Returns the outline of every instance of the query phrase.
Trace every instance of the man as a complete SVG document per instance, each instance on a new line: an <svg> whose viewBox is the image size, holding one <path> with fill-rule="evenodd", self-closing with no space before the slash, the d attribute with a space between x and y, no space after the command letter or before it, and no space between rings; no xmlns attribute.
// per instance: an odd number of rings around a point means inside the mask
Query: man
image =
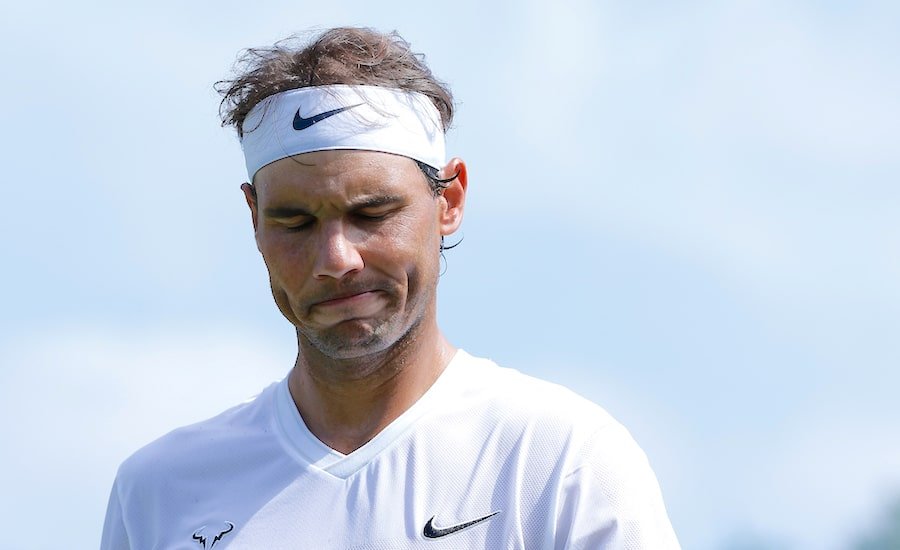
<svg viewBox="0 0 900 550"><path fill-rule="evenodd" d="M224 123L234 125L241 139L250 180L242 186L277 306L296 329L299 354L288 376L253 399L207 421L172 432L134 454L121 466L111 495L102 542L103 549L387 549L426 548L481 549L643 548L662 550L678 547L647 459L627 431L599 407L562 388L471 356L446 341L436 323L436 292L444 239L461 225L468 183L465 162L444 157L444 133L452 121L452 96L401 38L365 29L330 29L299 50L282 43L268 50L251 50L241 75L222 85Z"/></svg>

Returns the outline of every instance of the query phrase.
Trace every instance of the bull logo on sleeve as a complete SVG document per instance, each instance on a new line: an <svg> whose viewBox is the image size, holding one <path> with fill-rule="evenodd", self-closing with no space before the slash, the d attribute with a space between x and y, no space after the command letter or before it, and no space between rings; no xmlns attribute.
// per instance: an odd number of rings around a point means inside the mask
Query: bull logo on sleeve
<svg viewBox="0 0 900 550"><path fill-rule="evenodd" d="M207 526L205 525L197 529L192 535L192 539L197 541L201 548L210 550L215 547L216 543L220 541L224 536L232 531L235 527L232 522L226 521L224 524L224 529L219 531L212 539L209 543L209 536L203 532L207 529Z"/></svg>

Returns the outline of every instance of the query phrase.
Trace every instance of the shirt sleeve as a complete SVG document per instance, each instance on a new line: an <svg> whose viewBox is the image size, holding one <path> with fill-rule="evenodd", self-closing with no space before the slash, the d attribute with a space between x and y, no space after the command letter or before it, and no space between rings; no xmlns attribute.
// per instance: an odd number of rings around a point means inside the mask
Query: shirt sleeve
<svg viewBox="0 0 900 550"><path fill-rule="evenodd" d="M601 429L591 437L574 462L574 468L564 479L560 489L557 525L556 550L681 550L666 512L658 482L644 453L624 427L614 424Z"/></svg>
<svg viewBox="0 0 900 550"><path fill-rule="evenodd" d="M120 503L118 487L118 479L113 485L110 496L103 528L100 546L100 550L130 550L131 548L125 527L123 511Z"/></svg>

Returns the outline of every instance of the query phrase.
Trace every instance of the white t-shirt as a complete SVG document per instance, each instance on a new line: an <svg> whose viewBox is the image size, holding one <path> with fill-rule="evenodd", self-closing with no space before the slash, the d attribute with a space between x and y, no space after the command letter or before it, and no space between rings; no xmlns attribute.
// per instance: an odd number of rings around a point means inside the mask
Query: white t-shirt
<svg viewBox="0 0 900 550"><path fill-rule="evenodd" d="M664 507L658 484L645 456L628 432L601 408L566 389L474 357L460 350L433 386L415 404L363 447L346 456L326 446L307 429L293 402L285 380L268 387L260 395L209 420L174 431L138 451L121 465L111 494L101 546L102 550L227 549L399 550L412 548L445 549L679 549Z"/></svg>

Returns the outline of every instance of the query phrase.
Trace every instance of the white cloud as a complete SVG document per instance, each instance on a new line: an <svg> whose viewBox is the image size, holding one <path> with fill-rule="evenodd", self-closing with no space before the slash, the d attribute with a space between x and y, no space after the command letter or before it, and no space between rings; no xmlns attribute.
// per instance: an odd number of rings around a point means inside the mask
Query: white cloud
<svg viewBox="0 0 900 550"><path fill-rule="evenodd" d="M818 11L782 4L759 5L733 4L709 28L703 52L692 52L707 63L693 84L696 91L684 113L692 118L685 126L720 134L731 133L790 152L801 161L841 161L862 165L877 163L896 163L897 145L900 141L900 100L894 91L900 84L900 73L890 46L894 38L872 35L866 27L853 29L840 21L827 21Z"/></svg>
<svg viewBox="0 0 900 550"><path fill-rule="evenodd" d="M523 3L521 11L510 12L507 16L515 18L501 35L506 52L502 66L497 68L503 76L499 80L506 88L501 104L503 111L494 114L504 117L509 124L505 133L530 141L536 149L543 149L550 145L563 145L571 135L571 129L583 115L580 108L592 97L595 82L603 67L609 46L607 39L598 27L602 22L597 4L588 0L580 0L551 4L534 0ZM547 139L560 138L555 144L548 144Z"/></svg>

